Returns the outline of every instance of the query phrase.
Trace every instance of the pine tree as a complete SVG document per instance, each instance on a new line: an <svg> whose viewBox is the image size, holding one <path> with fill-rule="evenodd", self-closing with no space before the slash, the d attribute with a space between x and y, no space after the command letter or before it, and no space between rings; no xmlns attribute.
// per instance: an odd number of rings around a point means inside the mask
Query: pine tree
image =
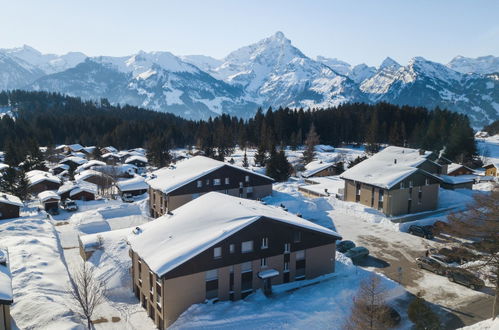
<svg viewBox="0 0 499 330"><path fill-rule="evenodd" d="M1 192L5 192L11 194L15 194L16 186L17 174L15 169L11 167L7 167L9 168L6 168L2 176L0 176L0 190Z"/></svg>
<svg viewBox="0 0 499 330"><path fill-rule="evenodd" d="M379 128L378 113L377 109L374 109L372 115L370 124L367 132L366 139L366 152L370 154L373 154L378 152L380 148L379 145L379 136L378 132Z"/></svg>
<svg viewBox="0 0 499 330"><path fill-rule="evenodd" d="M308 133L307 137L305 141L306 149L303 154L303 160L305 164L307 164L314 160L315 154L315 147L320 141L319 136L316 132L314 124L312 124Z"/></svg>
<svg viewBox="0 0 499 330"><path fill-rule="evenodd" d="M414 323L414 328L418 330L437 330L442 328L438 317L418 294L411 302L408 307L408 316L410 320Z"/></svg>
<svg viewBox="0 0 499 330"><path fill-rule="evenodd" d="M242 165L244 168L248 168L249 166L249 164L246 151L245 150L244 155Z"/></svg>
<svg viewBox="0 0 499 330"><path fill-rule="evenodd" d="M23 201L27 201L29 194L28 190L29 188L29 181L24 171L19 171L18 174L16 182L15 193L13 193Z"/></svg>
<svg viewBox="0 0 499 330"><path fill-rule="evenodd" d="M258 148L256 154L255 153L254 158L255 166L257 166L264 167L267 161L267 156L265 147L262 143Z"/></svg>
<svg viewBox="0 0 499 330"><path fill-rule="evenodd" d="M269 160L267 161L266 170L266 175L271 177L279 182L283 182L288 180L293 170L292 166L287 159L284 150L282 149L278 152L273 148L270 154Z"/></svg>

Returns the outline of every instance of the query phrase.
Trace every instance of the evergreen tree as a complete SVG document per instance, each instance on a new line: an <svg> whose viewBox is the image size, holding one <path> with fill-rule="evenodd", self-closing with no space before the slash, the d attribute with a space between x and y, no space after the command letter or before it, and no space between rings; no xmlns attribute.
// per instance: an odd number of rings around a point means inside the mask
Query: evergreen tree
<svg viewBox="0 0 499 330"><path fill-rule="evenodd" d="M102 154L100 149L102 148L98 147L95 147L93 151L92 150L91 158L95 160L102 160Z"/></svg>
<svg viewBox="0 0 499 330"><path fill-rule="evenodd" d="M379 145L380 139L379 141L379 136L378 132L379 128L378 113L377 109L375 108L372 113L372 117L368 129L366 139L366 152L370 154L373 154L378 152L380 148Z"/></svg>
<svg viewBox="0 0 499 330"><path fill-rule="evenodd" d="M348 168L350 168L356 165L366 159L368 158L365 156L357 156L354 160L350 161L348 165Z"/></svg>
<svg viewBox="0 0 499 330"><path fill-rule="evenodd" d="M254 160L255 166L257 166L264 167L267 161L267 156L265 147L262 143L258 148L256 153L254 156Z"/></svg>
<svg viewBox="0 0 499 330"><path fill-rule="evenodd" d="M249 166L249 164L246 151L245 150L244 155L242 165L244 168L248 168Z"/></svg>
<svg viewBox="0 0 499 330"><path fill-rule="evenodd" d="M438 317L428 306L422 298L418 294L411 302L408 307L408 317L414 324L415 329L420 330L437 330L442 329L442 327Z"/></svg>
<svg viewBox="0 0 499 330"><path fill-rule="evenodd" d="M29 181L24 171L20 171L17 176L16 181L15 193L13 193L23 201L27 201L29 194L28 190L29 188Z"/></svg>
<svg viewBox="0 0 499 330"><path fill-rule="evenodd" d="M288 180L293 170L292 166L287 159L284 150L282 149L278 152L273 148L270 154L269 160L267 161L266 168L266 175L274 179L279 182L283 182Z"/></svg>
<svg viewBox="0 0 499 330"><path fill-rule="evenodd" d="M17 174L15 169L11 167L9 167L5 169L3 174L0 178L0 192L4 192L15 195L16 188Z"/></svg>
<svg viewBox="0 0 499 330"><path fill-rule="evenodd" d="M150 164L158 168L166 166L170 163L172 158L168 148L168 146L165 140L159 137L157 137L150 140L147 144L147 157Z"/></svg>
<svg viewBox="0 0 499 330"><path fill-rule="evenodd" d="M314 124L312 123L306 139L305 142L306 149L303 154L303 160L305 164L307 164L314 160L315 154L315 146L320 143L319 142L319 136L316 132Z"/></svg>

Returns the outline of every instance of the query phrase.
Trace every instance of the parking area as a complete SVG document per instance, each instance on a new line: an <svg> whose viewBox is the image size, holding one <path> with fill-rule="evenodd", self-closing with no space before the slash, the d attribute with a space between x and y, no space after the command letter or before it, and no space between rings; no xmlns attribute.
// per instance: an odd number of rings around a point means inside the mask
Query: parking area
<svg viewBox="0 0 499 330"><path fill-rule="evenodd" d="M447 278L425 270L419 269L414 259L423 256L429 248L440 248L444 246L434 240L429 240L398 231L380 224L371 223L350 214L343 213L339 210L331 210L329 214L337 231L341 234L344 240L352 240L358 245L368 248L370 252L370 256L359 262L357 266L373 269L402 284L407 290L413 294L420 292L427 301L434 304L435 309L439 314L446 328L453 329L478 322L485 319L490 318L493 298L491 288L484 288L479 291L472 290L462 285L450 282Z"/></svg>

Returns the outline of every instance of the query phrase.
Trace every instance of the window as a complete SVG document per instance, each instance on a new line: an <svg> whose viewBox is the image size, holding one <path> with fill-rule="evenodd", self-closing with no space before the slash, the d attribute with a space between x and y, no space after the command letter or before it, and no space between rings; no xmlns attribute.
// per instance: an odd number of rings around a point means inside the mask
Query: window
<svg viewBox="0 0 499 330"><path fill-rule="evenodd" d="M284 253L290 253L290 249L291 245L290 243L285 243L284 248Z"/></svg>
<svg viewBox="0 0 499 330"><path fill-rule="evenodd" d="M246 175L245 178L245 182L249 182L249 180L250 180L248 175Z"/></svg>
<svg viewBox="0 0 499 330"><path fill-rule="evenodd" d="M268 247L268 237L266 237L262 238L261 250L262 249L267 249Z"/></svg>
<svg viewBox="0 0 499 330"><path fill-rule="evenodd" d="M378 207L378 209L382 209L383 207L384 196L384 192L383 190L379 190Z"/></svg>
<svg viewBox="0 0 499 330"><path fill-rule="evenodd" d="M210 180L208 179L206 179L206 186L209 186Z"/></svg>
<svg viewBox="0 0 499 330"><path fill-rule="evenodd" d="M202 187L202 180L198 180L197 183L197 187L200 188Z"/></svg>
<svg viewBox="0 0 499 330"><path fill-rule="evenodd" d="M305 258L305 251L303 250L298 250L300 251L296 251L296 258L297 262L299 260L304 260Z"/></svg>
<svg viewBox="0 0 499 330"><path fill-rule="evenodd" d="M230 182L230 180L227 176L225 179L225 183L227 186Z"/></svg>
<svg viewBox="0 0 499 330"><path fill-rule="evenodd" d="M402 182L404 181L400 182L400 189L403 189L404 187L404 182Z"/></svg>
<svg viewBox="0 0 499 330"><path fill-rule="evenodd" d="M192 195L192 199L195 199L199 197L201 195L199 193L195 193L193 194Z"/></svg>
<svg viewBox="0 0 499 330"><path fill-rule="evenodd" d="M298 243L296 242L301 242L301 232L299 231L294 231L293 236L293 242Z"/></svg>
<svg viewBox="0 0 499 330"><path fill-rule="evenodd" d="M235 244L230 244L229 247L229 251L231 254L235 253Z"/></svg>
<svg viewBox="0 0 499 330"><path fill-rule="evenodd" d="M218 259L222 257L222 248L220 247L215 247L213 251L214 253L214 259Z"/></svg>
<svg viewBox="0 0 499 330"><path fill-rule="evenodd" d="M246 242L242 242L241 247L241 252L244 253L248 253L253 251L253 241L244 241Z"/></svg>
<svg viewBox="0 0 499 330"><path fill-rule="evenodd" d="M149 277L149 282L150 292L152 295L154 287L153 282L154 284L154 276L152 272L150 272Z"/></svg>
<svg viewBox="0 0 499 330"><path fill-rule="evenodd" d="M419 187L418 196L418 204L422 204L422 189L423 188Z"/></svg>
<svg viewBox="0 0 499 330"><path fill-rule="evenodd" d="M356 185L356 202L360 202L361 186L360 182L359 184L358 182Z"/></svg>
<svg viewBox="0 0 499 330"><path fill-rule="evenodd" d="M141 276L142 270L142 263L140 259L138 261L138 279L141 284L142 282Z"/></svg>
<svg viewBox="0 0 499 330"><path fill-rule="evenodd" d="M289 272L289 262L284 262L284 272Z"/></svg>
<svg viewBox="0 0 499 330"><path fill-rule="evenodd" d="M305 254L305 250L301 250L296 252L296 259L295 276L295 280L300 280L305 278L306 265Z"/></svg>
<svg viewBox="0 0 499 330"><path fill-rule="evenodd" d="M425 185L429 185L429 180L427 177L425 180Z"/></svg>
<svg viewBox="0 0 499 330"><path fill-rule="evenodd" d="M221 185L221 179L213 179L213 185L216 186Z"/></svg>
<svg viewBox="0 0 499 330"><path fill-rule="evenodd" d="M239 188L243 188L243 182L239 182Z"/></svg>
<svg viewBox="0 0 499 330"><path fill-rule="evenodd" d="M247 187L246 191L247 189L247 193L252 193L253 191L253 187Z"/></svg>
<svg viewBox="0 0 499 330"><path fill-rule="evenodd" d="M413 188L411 187L413 187L413 183L411 179L409 182L409 187Z"/></svg>
<svg viewBox="0 0 499 330"><path fill-rule="evenodd" d="M263 268L267 267L267 258L261 258L260 266Z"/></svg>
<svg viewBox="0 0 499 330"><path fill-rule="evenodd" d="M242 273L252 271L252 265L251 261L243 263L241 265L241 271Z"/></svg>
<svg viewBox="0 0 499 330"><path fill-rule="evenodd" d="M209 281L213 280L218 279L218 271L217 269L214 269L206 271L205 276L206 281Z"/></svg>

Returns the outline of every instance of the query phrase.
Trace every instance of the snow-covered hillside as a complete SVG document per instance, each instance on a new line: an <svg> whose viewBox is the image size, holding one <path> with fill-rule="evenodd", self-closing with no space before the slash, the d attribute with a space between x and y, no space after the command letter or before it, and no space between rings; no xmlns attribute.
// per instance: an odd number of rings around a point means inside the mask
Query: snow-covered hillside
<svg viewBox="0 0 499 330"><path fill-rule="evenodd" d="M476 59L457 57L446 65L415 57L404 67L388 56L378 68L364 64L352 65L339 59L320 56L313 60L300 50L280 31L271 36L232 52L222 59L201 55L177 56L167 51L147 52L141 51L135 54L119 57L102 56L90 58L81 53L69 53L65 55L43 54L28 46L11 49L0 49L0 89L22 88L36 90L55 91L85 98L98 99L104 97L115 103L136 105L159 111L170 112L186 118L203 119L224 113L247 118L253 115L259 107L280 107L305 108L332 107L347 102L365 102L372 103L381 101L404 105L423 106L433 109L438 106L469 115L474 127L480 127L499 118L499 85L497 73L499 66L497 57L487 56Z"/></svg>

